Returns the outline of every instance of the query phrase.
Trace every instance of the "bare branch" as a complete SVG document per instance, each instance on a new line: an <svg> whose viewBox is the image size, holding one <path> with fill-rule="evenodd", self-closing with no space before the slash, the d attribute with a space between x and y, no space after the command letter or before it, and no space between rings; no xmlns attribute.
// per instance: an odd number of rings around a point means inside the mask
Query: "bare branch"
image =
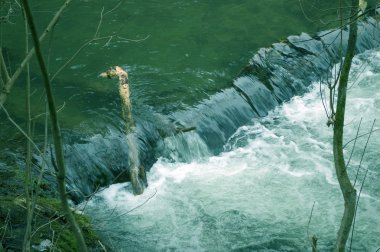
<svg viewBox="0 0 380 252"><path fill-rule="evenodd" d="M353 79L352 83L349 87L348 89L350 89L355 85L358 83L359 79L359 78L369 66L369 62L370 62L374 59L376 55L375 54L373 55L369 58L367 59L365 63L360 66L359 71L354 78L351 79Z"/></svg>
<svg viewBox="0 0 380 252"><path fill-rule="evenodd" d="M65 62L54 74L51 78L50 81L52 82L56 77L69 63L73 61L76 57L86 46L95 41L99 40L108 39L108 40L105 45L107 47L113 37L113 35L108 36L98 37L98 35L103 19L103 17L115 10L118 6L119 7L122 2L119 2L115 7L103 14L104 11L104 7L103 6L100 14L100 18L95 32L93 37L82 45L79 48L70 58L70 59Z"/></svg>
<svg viewBox="0 0 380 252"><path fill-rule="evenodd" d="M350 21L346 23L345 22L342 26L332 29L331 31L327 32L322 35L317 35L310 38L311 39L300 40L294 43L302 43L314 40L315 39L323 37L335 32L343 29L347 26L352 24L356 22L366 15L370 12L376 10L376 8L370 8L366 10L366 11L359 14L357 10L354 14L351 14Z"/></svg>
<svg viewBox="0 0 380 252"><path fill-rule="evenodd" d="M310 214L308 223L307 228L307 237L308 241L310 238L312 247L312 252L316 252L317 250L317 240L318 240L315 234L311 237L309 235L309 229L312 217L315 204L315 200L313 203L313 204Z"/></svg>
<svg viewBox="0 0 380 252"><path fill-rule="evenodd" d="M8 112L5 107L1 104L0 103L0 108L2 108L6 115L8 120L26 137L37 151L39 154L40 155L43 157L43 155L39 148L38 147L34 142L22 128L11 118ZM44 161L47 163L47 162L45 159Z"/></svg>
<svg viewBox="0 0 380 252"><path fill-rule="evenodd" d="M94 35L94 37L95 39L98 35L99 30L102 23L103 17L104 7L103 5L100 16L100 20L97 27L96 31Z"/></svg>
<svg viewBox="0 0 380 252"><path fill-rule="evenodd" d="M4 73L4 77L5 75L4 81L7 82L11 79L10 78L5 62L3 55L2 49L0 46L0 68L1 74L0 72L1 76L0 74L1 77Z"/></svg>
<svg viewBox="0 0 380 252"><path fill-rule="evenodd" d="M350 244L350 252L351 250L354 234L354 231L356 220L357 211L360 198L363 187L368 173L368 169L367 168L361 185L357 199L355 210L355 213L352 228ZM362 158L363 158L368 142L371 136L371 134L368 137L367 142L363 151ZM372 125L371 132L374 126L376 120L374 120ZM361 158L360 165L362 160ZM356 179L355 177L355 181L356 183ZM359 172L359 169L358 170Z"/></svg>
<svg viewBox="0 0 380 252"><path fill-rule="evenodd" d="M15 82L18 78L23 70L34 54L36 49L32 48L29 52L20 65L16 70L12 76L9 81L6 82L3 89L0 94L0 105L4 104L11 89ZM42 34L39 39L39 42L41 42L45 39L47 34L53 29L59 18L64 10L68 5L71 1L72 0L66 0L65 2L57 12L48 25Z"/></svg>
<svg viewBox="0 0 380 252"><path fill-rule="evenodd" d="M26 230L24 236L23 251L30 251L31 241L31 230L33 214L34 210L32 202L34 202L34 196L32 187L33 187L31 180L32 180L32 159L31 161L32 153L31 142L27 139L26 147L26 151L25 164L26 164L25 171L25 194L27 215L26 220ZM30 137L32 137L31 128L31 110L30 91L31 87L30 76L30 70L29 63L27 63L26 70L27 77L26 82L26 108L27 116L26 114L27 134ZM28 25L25 17L25 51L26 56L29 50L28 29Z"/></svg>
<svg viewBox="0 0 380 252"><path fill-rule="evenodd" d="M30 7L29 6L28 0L22 0L23 6L28 21L29 27L32 37L37 58L40 67L43 80L49 109L52 128L53 139L54 143L58 169L57 174L58 189L60 194L61 201L63 210L67 219L71 226L73 232L76 238L77 244L79 250L85 252L87 251L87 247L85 242L81 231L69 207L67 199L65 184L65 166L64 161L63 148L56 110L55 109L55 104L48 72L46 66L42 53L36 29Z"/></svg>
<svg viewBox="0 0 380 252"><path fill-rule="evenodd" d="M61 218L65 216L64 215L60 215L56 217L48 222L43 224L34 230L34 231L31 235L32 238L38 231L46 226L51 224L52 222L56 221Z"/></svg>
<svg viewBox="0 0 380 252"><path fill-rule="evenodd" d="M346 143L343 147L344 148L346 148L348 144L349 144L353 141L355 141L355 140L367 135L373 133L371 132L375 132L380 131L380 128L373 130L364 134L360 135L359 136L354 138L355 139L352 139Z"/></svg>
<svg viewBox="0 0 380 252"><path fill-rule="evenodd" d="M43 112L45 113L41 113L37 115L30 119L33 120L34 120L42 116L50 114L47 112ZM57 114L58 113L63 109L64 109L64 108L66 104L64 101L63 104L56 109Z"/></svg>
<svg viewBox="0 0 380 252"><path fill-rule="evenodd" d="M313 211L315 206L315 202L314 200L313 204L310 214L307 227L307 234L308 240L310 236L309 235L309 229L312 217Z"/></svg>
<svg viewBox="0 0 380 252"><path fill-rule="evenodd" d="M107 11L104 15L105 16L117 9L124 1L120 1L119 3L114 6L111 10Z"/></svg>
<svg viewBox="0 0 380 252"><path fill-rule="evenodd" d="M111 36L107 36L103 37L93 38L88 41L81 46L70 58L70 59L63 64L53 75L50 80L52 82L56 77L69 63L73 61L76 57L82 50L84 48L88 45L94 41L101 40L105 39L110 37Z"/></svg>
<svg viewBox="0 0 380 252"><path fill-rule="evenodd" d="M114 11L116 9L122 4L122 1L119 2L119 3L115 5L112 9L103 14L104 10L104 6L103 5L102 10L100 16L100 20L97 27L94 37L95 38L97 37L100 27L102 23L103 17Z"/></svg>
<svg viewBox="0 0 380 252"><path fill-rule="evenodd" d="M106 247L102 244L100 240L98 240L98 242L104 252L108 252L107 251Z"/></svg>
<svg viewBox="0 0 380 252"><path fill-rule="evenodd" d="M358 169L357 170L357 171L354 182L354 185L355 187L356 183L358 176L361 166L364 156L364 155L366 151L366 149L368 145L369 140L373 131L374 126L376 121L376 118L373 122L371 129L369 134L364 148L362 153Z"/></svg>
<svg viewBox="0 0 380 252"><path fill-rule="evenodd" d="M121 39L123 40L119 42L141 42L147 40L150 36L151 35L147 35L145 38L141 39L129 39L119 36L117 37L120 39Z"/></svg>
<svg viewBox="0 0 380 252"><path fill-rule="evenodd" d="M346 165L346 169L347 169L351 160L353 153L354 152L357 138L360 131L361 124L362 120L362 119L361 117L359 124L356 135L353 147L351 151L349 159Z"/></svg>
<svg viewBox="0 0 380 252"><path fill-rule="evenodd" d="M115 217L120 217L125 215L139 208L144 205L154 197L157 193L157 189L155 187L155 193L146 200L141 204L135 207L128 211L118 215Z"/></svg>
<svg viewBox="0 0 380 252"><path fill-rule="evenodd" d="M7 230L8 226L10 223L10 209L8 209L8 212L4 221L4 225L3 225L2 229L4 229L0 242L0 246L5 237Z"/></svg>
<svg viewBox="0 0 380 252"><path fill-rule="evenodd" d="M299 4L302 12L304 16L308 21L312 23L316 22L316 20L313 20L310 18L309 17L306 13L303 6L302 1L303 0L299 0Z"/></svg>

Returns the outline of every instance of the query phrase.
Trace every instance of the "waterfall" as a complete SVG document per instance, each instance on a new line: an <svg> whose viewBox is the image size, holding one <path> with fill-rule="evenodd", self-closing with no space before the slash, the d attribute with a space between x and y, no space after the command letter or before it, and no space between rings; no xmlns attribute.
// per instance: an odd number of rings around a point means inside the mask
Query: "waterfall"
<svg viewBox="0 0 380 252"><path fill-rule="evenodd" d="M339 51L340 43L337 38L341 30L327 30L313 36L303 33L297 36L289 36L286 41L273 44L270 48L264 48L258 51L252 58L249 63L231 83L231 87L221 91L200 102L196 105L183 110L175 111L168 116L161 115L153 112L148 108L139 114L135 114L136 125L135 138L142 166L147 172L159 157L172 158L176 154L180 160L190 161L211 154L215 155L223 151L223 147L227 141L236 131L240 127L255 119L264 117L279 105L295 96L300 95L307 91L312 83L329 78L331 69L339 58ZM113 121L114 126L108 125L106 133L96 134L82 141L75 141L66 145L66 155L68 162L68 184L73 200L80 202L86 195L90 195L99 187L122 181L128 181L130 177L130 171L128 167L128 151L131 147L126 144L122 121ZM357 49L358 53L379 46L380 42L379 24L372 17L360 22L359 27ZM192 132L178 134L175 128L186 128L195 127ZM347 37L347 31L343 30L343 38ZM347 41L343 39L343 51ZM205 154L199 152L197 148L202 149ZM101 120L110 121L106 118Z"/></svg>
<svg viewBox="0 0 380 252"><path fill-rule="evenodd" d="M343 201L335 174L332 155L332 130L326 126L326 117L320 98L320 82L313 82L305 94L299 95L267 112L266 116L251 119L248 123L238 128L225 142L220 153L213 155L191 135L186 136L194 142L194 159L189 161L186 156L180 156L174 151L158 159L148 174L149 186L144 194L137 197L133 196L129 183L119 183L110 186L94 196L86 206L86 212L91 216L100 233L114 248L132 251L310 251L310 236L315 234L318 238L318 251L332 251L343 208ZM379 119L380 111L380 53L378 49L357 55L354 59L348 93L347 110L347 124L345 128L345 144L355 137L360 119L363 118L360 135L370 130L373 119ZM373 133L369 142L355 188L359 191L367 168L368 174L362 191L358 209L352 246L353 251L375 251L379 248L380 222L378 215L380 211L379 160L380 135L378 131ZM358 140L349 168L350 177L354 177L367 139L363 137ZM175 137L165 146L169 149L187 150ZM346 147L345 154L349 157L353 142ZM313 215L308 224L313 205ZM206 156L199 155L201 149Z"/></svg>

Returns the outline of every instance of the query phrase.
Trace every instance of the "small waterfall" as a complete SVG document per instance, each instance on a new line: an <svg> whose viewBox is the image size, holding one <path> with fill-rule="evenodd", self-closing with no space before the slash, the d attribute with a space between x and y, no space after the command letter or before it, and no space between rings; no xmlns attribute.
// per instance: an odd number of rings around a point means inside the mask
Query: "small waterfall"
<svg viewBox="0 0 380 252"><path fill-rule="evenodd" d="M175 111L166 117L152 112L147 114L148 108L141 114L135 114L136 125L134 146L138 148L142 166L147 172L159 157L164 157L172 161L189 162L220 153L228 139L235 133L237 129L254 119L262 118L279 105L295 96L305 93L313 82L329 78L330 70L340 57L339 49L340 43L337 38L341 30L327 30L313 36L303 33L297 36L289 36L286 41L273 44L270 48L264 48L258 51L252 58L249 63L231 83L231 87L223 90L202 101L198 105L179 111ZM99 187L122 181L129 181L130 171L128 167L128 145L122 130L124 126L116 125L115 129L107 126L106 133L94 135L84 140L75 141L66 145L66 154L68 162L68 184L73 198L79 201L86 195L90 194ZM372 17L360 22L359 27L357 49L358 53L380 46L380 35L379 24ZM178 134L175 128L186 128L195 127L194 131ZM347 38L347 32L343 29L343 37ZM343 52L347 41L343 38Z"/></svg>
<svg viewBox="0 0 380 252"><path fill-rule="evenodd" d="M161 141L159 141L159 145L157 149L161 151L158 154L158 155L174 162L190 162L194 160L201 160L205 158L210 156L210 152L206 143L194 132L189 132L187 133L182 133L165 138Z"/></svg>
<svg viewBox="0 0 380 252"><path fill-rule="evenodd" d="M314 234L318 237L318 251L332 251L344 204L335 174L332 155L332 130L326 126L326 117L320 98L319 83L315 81L304 95L298 96L268 112L266 116L254 119L238 129L226 140L221 153L189 162L185 157L173 157L159 158L148 174L149 186L144 194L136 197L128 190L129 183L114 184L97 194L86 206L96 225L101 227L100 233L117 249L133 251L310 251L310 236ZM363 117L360 134L365 134L370 130L373 119L379 119L380 113L380 51L376 49L356 56L353 65L346 112L345 143L355 137L360 118ZM378 215L380 211L379 159L380 135L377 130L371 137L359 174L356 188L359 192L367 168L368 172L363 188L357 213L352 251L375 251L379 248L380 222ZM363 137L358 140L349 168L350 177L355 177L367 138ZM185 151L187 147L183 142L176 142L173 137L165 147ZM198 144L195 131L187 136ZM346 156L350 155L353 142L346 149ZM313 214L309 224L310 212L314 204ZM360 73L361 78L356 80L355 73Z"/></svg>
<svg viewBox="0 0 380 252"><path fill-rule="evenodd" d="M196 126L196 131L207 144L214 154L219 153L228 138L241 126L255 118L263 117L270 111L280 104L289 100L292 96L303 94L313 82L329 78L330 70L340 57L339 51L340 43L338 38L340 30L331 30L318 33L314 38L304 32L298 36L289 36L285 42L273 44L271 48L263 48L256 53L232 84L232 88L226 89L212 96L195 107L173 113L172 120L182 125ZM359 26L357 49L358 53L380 46L380 25L374 19L370 18L364 22L361 22ZM346 47L347 32L343 30L343 54Z"/></svg>

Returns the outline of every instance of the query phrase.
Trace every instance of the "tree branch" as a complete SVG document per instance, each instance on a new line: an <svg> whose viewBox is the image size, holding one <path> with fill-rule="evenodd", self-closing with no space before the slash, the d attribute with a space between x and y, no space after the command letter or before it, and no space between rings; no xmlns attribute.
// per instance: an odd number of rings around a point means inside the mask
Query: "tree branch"
<svg viewBox="0 0 380 252"><path fill-rule="evenodd" d="M0 105L4 104L11 89L15 82L18 78L25 67L35 53L35 49L34 48L29 51L29 52L20 65L16 70L12 76L5 84L0 94ZM71 1L72 0L66 0L64 4L62 6L57 12L46 28L42 34L39 39L39 43L41 43L45 38L48 33L52 30L54 26L57 22L64 9L66 8Z"/></svg>
<svg viewBox="0 0 380 252"><path fill-rule="evenodd" d="M24 235L23 250L29 252L31 249L31 231L33 214L34 210L32 206L32 202L34 201L33 189L32 180L32 152L30 140L26 139L26 143L25 172L25 194L27 215L26 222L26 230ZM30 90L31 86L30 85L30 70L29 63L27 63L26 70L27 77L26 84L26 108L27 116L26 114L27 131L27 135L32 139L31 126L31 111ZM28 29L28 25L25 17L25 23L24 22L25 30L25 46L26 50L25 53L27 55L29 50ZM25 16L25 11L23 15Z"/></svg>
<svg viewBox="0 0 380 252"><path fill-rule="evenodd" d="M347 90L347 85L352 61L355 52L357 37L357 29L358 31L357 22L358 4L359 0L352 0L350 19L349 34L348 45L340 76L338 88L338 94L334 126L333 141L333 145L334 163L337 177L344 200L344 211L334 249L337 252L344 252L346 244L350 231L354 217L356 200L356 192L348 176L343 151L343 137L345 114Z"/></svg>
<svg viewBox="0 0 380 252"><path fill-rule="evenodd" d="M361 185L357 199L355 210L355 213L352 228L350 244L350 251L351 251L354 234L354 231L356 219L357 211L360 198L363 187L368 173L368 169L367 168ZM362 158L363 158L368 142L371 136L371 134L368 137L367 142L363 151ZM375 124L376 120L374 120L372 126L371 131L372 133L373 128ZM362 159L360 162L360 166L361 165L361 163ZM358 171L359 173L359 168L361 167L359 166ZM355 177L355 181L356 183L356 179Z"/></svg>
<svg viewBox="0 0 380 252"><path fill-rule="evenodd" d="M48 72L46 66L42 53L36 29L31 11L28 0L22 0L23 6L27 19L32 37L37 58L40 67L46 93L47 101L50 114L52 130L53 140L55 148L55 153L57 160L58 171L57 172L57 178L58 188L62 204L62 208L67 219L70 224L77 241L78 250L85 252L87 251L87 247L85 242L81 231L74 217L68 204L66 189L65 184L65 168L63 151L63 147L61 139L61 135L56 111L55 108L55 104Z"/></svg>
<svg viewBox="0 0 380 252"><path fill-rule="evenodd" d="M1 67L0 71L1 77L4 73L4 81L7 82L11 79L10 78L5 62L2 51L2 49L0 46L0 69Z"/></svg>

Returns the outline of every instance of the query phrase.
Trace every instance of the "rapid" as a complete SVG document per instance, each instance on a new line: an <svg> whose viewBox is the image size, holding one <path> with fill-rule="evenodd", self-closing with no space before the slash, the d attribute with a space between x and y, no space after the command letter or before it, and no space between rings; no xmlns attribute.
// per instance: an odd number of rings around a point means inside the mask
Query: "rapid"
<svg viewBox="0 0 380 252"><path fill-rule="evenodd" d="M114 184L100 191L86 204L85 212L90 215L99 231L112 246L123 251L224 251L228 250L245 251L304 251L310 248L310 237L315 234L318 238L318 247L322 252L332 249L343 209L343 201L337 181L332 160L332 129L326 126L327 118L321 101L320 88L325 89L325 83L315 82L304 95L295 97L273 110L266 116L241 127L229 138L220 154L214 156L196 132L184 133L182 138L166 139L166 147L172 153L158 159L148 174L149 186L142 196L133 196L129 183ZM359 135L369 133L373 120L379 119L380 111L380 50L371 50L356 56L353 63L346 115L345 142L349 142L345 149L346 159L350 156L354 138L357 132L359 123L362 118ZM374 251L380 247L380 215L380 186L377 182L380 175L378 154L380 133L376 131L371 134L358 175L356 190L361 191L352 244L353 251ZM351 179L356 176L368 134L358 139L349 168ZM365 182L362 177L368 171Z"/></svg>

